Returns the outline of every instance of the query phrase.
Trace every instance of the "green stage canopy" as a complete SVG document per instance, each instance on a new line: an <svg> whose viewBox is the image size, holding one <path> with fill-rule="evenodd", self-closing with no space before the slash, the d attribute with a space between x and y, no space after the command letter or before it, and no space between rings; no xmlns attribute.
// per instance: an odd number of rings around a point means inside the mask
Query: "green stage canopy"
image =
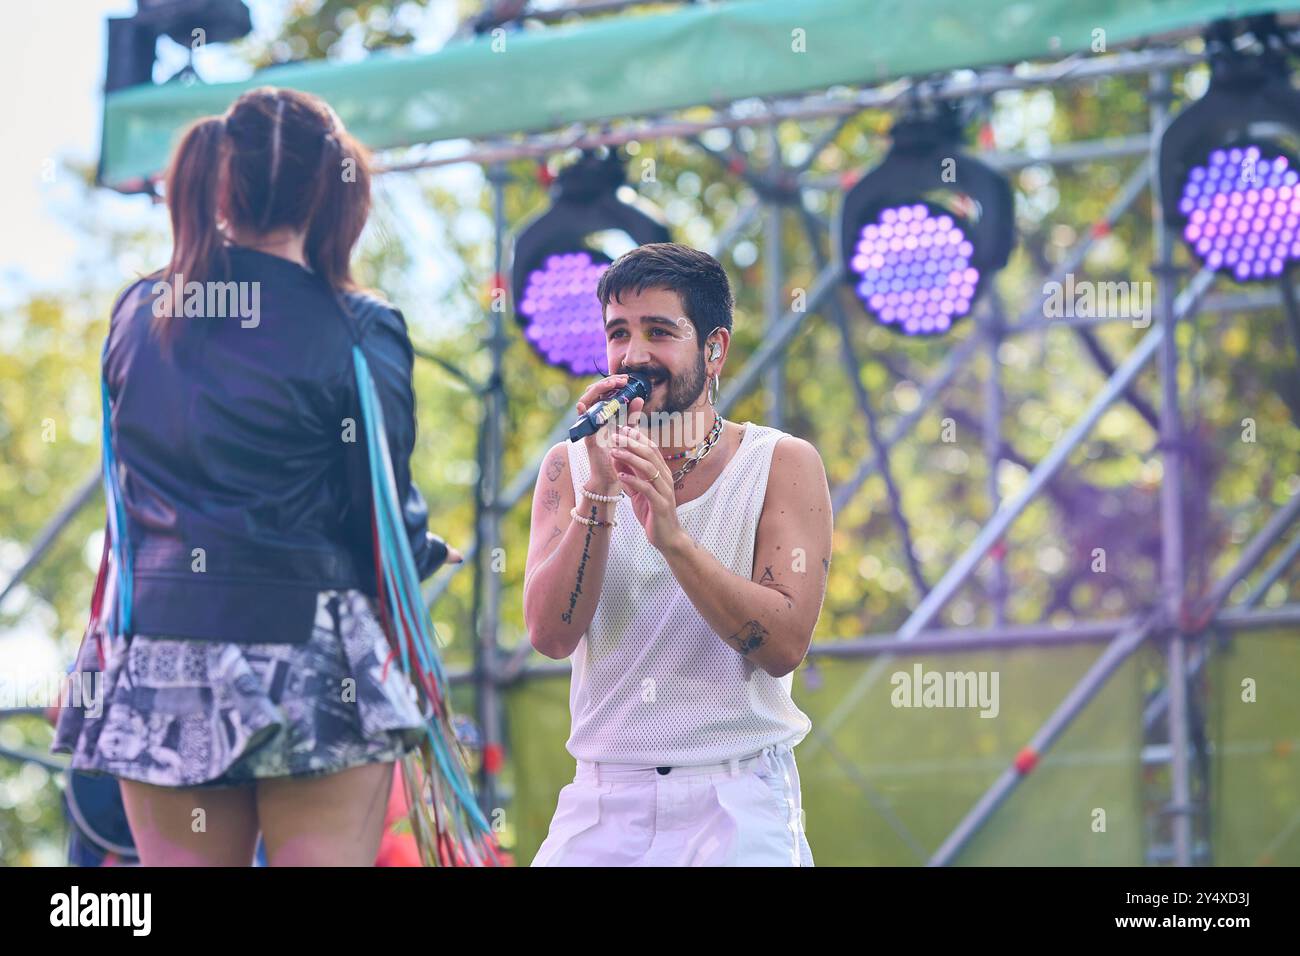
<svg viewBox="0 0 1300 956"><path fill-rule="evenodd" d="M836 85L868 85L903 76L1063 56L1093 49L1094 31L1104 29L1107 48L1162 34L1196 29L1215 19L1300 8L1300 0L1257 2L1222 0L731 0L653 14L632 14L542 29L506 32L495 45L491 35L452 44L433 54L380 53L354 63L315 61L266 69L243 83L142 86L116 92L106 97L101 181L118 187L160 172L180 128L198 116L221 112L246 88L270 83L316 93L330 102L353 133L375 150L459 138L479 138L708 104L722 105L739 98L813 91Z"/></svg>

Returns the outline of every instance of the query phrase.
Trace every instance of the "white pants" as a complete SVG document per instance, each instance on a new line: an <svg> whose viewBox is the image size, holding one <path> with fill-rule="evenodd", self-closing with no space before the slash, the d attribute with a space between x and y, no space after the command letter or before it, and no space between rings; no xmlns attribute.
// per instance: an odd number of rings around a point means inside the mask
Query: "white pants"
<svg viewBox="0 0 1300 956"><path fill-rule="evenodd" d="M665 775L654 769L579 760L574 781L561 789L549 833L533 859L531 866L814 866L811 850L805 837L798 772L791 748L781 743L745 758L702 767L674 767Z"/></svg>

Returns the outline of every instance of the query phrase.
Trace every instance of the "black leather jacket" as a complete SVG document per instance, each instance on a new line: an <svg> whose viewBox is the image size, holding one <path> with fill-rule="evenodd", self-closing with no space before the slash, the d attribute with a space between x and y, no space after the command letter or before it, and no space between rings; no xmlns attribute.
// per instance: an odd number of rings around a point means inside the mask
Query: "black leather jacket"
<svg viewBox="0 0 1300 956"><path fill-rule="evenodd" d="M427 505L410 480L409 462L415 439L412 349L401 312L365 293L338 294L309 270L280 257L232 245L230 278L241 284L257 315L171 319L176 334L167 349L151 331L154 280L142 279L126 290L114 307L102 366L110 397L112 431L134 565L133 633L245 643L301 643L310 638L319 590L351 587L376 594L369 471L351 349L359 341L379 393L404 520L421 580L433 573L449 553L443 540L427 531Z"/></svg>

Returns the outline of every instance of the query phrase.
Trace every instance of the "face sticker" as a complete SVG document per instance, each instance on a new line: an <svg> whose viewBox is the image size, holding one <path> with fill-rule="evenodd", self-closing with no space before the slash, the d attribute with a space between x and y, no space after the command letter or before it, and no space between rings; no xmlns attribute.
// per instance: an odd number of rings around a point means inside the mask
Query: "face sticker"
<svg viewBox="0 0 1300 956"><path fill-rule="evenodd" d="M687 317L683 316L679 316L674 320L679 332L673 335L675 339L679 341L689 341L695 339L695 327Z"/></svg>

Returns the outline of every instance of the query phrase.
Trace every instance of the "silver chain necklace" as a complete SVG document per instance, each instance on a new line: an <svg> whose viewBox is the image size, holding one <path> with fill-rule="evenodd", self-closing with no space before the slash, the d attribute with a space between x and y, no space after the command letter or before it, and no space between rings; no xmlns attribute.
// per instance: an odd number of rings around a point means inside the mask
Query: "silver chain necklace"
<svg viewBox="0 0 1300 956"><path fill-rule="evenodd" d="M674 488L680 490L685 477L709 452L721 439L722 429L719 429L715 434L711 434L707 437L700 451L696 455L688 457L685 463L673 476Z"/></svg>

